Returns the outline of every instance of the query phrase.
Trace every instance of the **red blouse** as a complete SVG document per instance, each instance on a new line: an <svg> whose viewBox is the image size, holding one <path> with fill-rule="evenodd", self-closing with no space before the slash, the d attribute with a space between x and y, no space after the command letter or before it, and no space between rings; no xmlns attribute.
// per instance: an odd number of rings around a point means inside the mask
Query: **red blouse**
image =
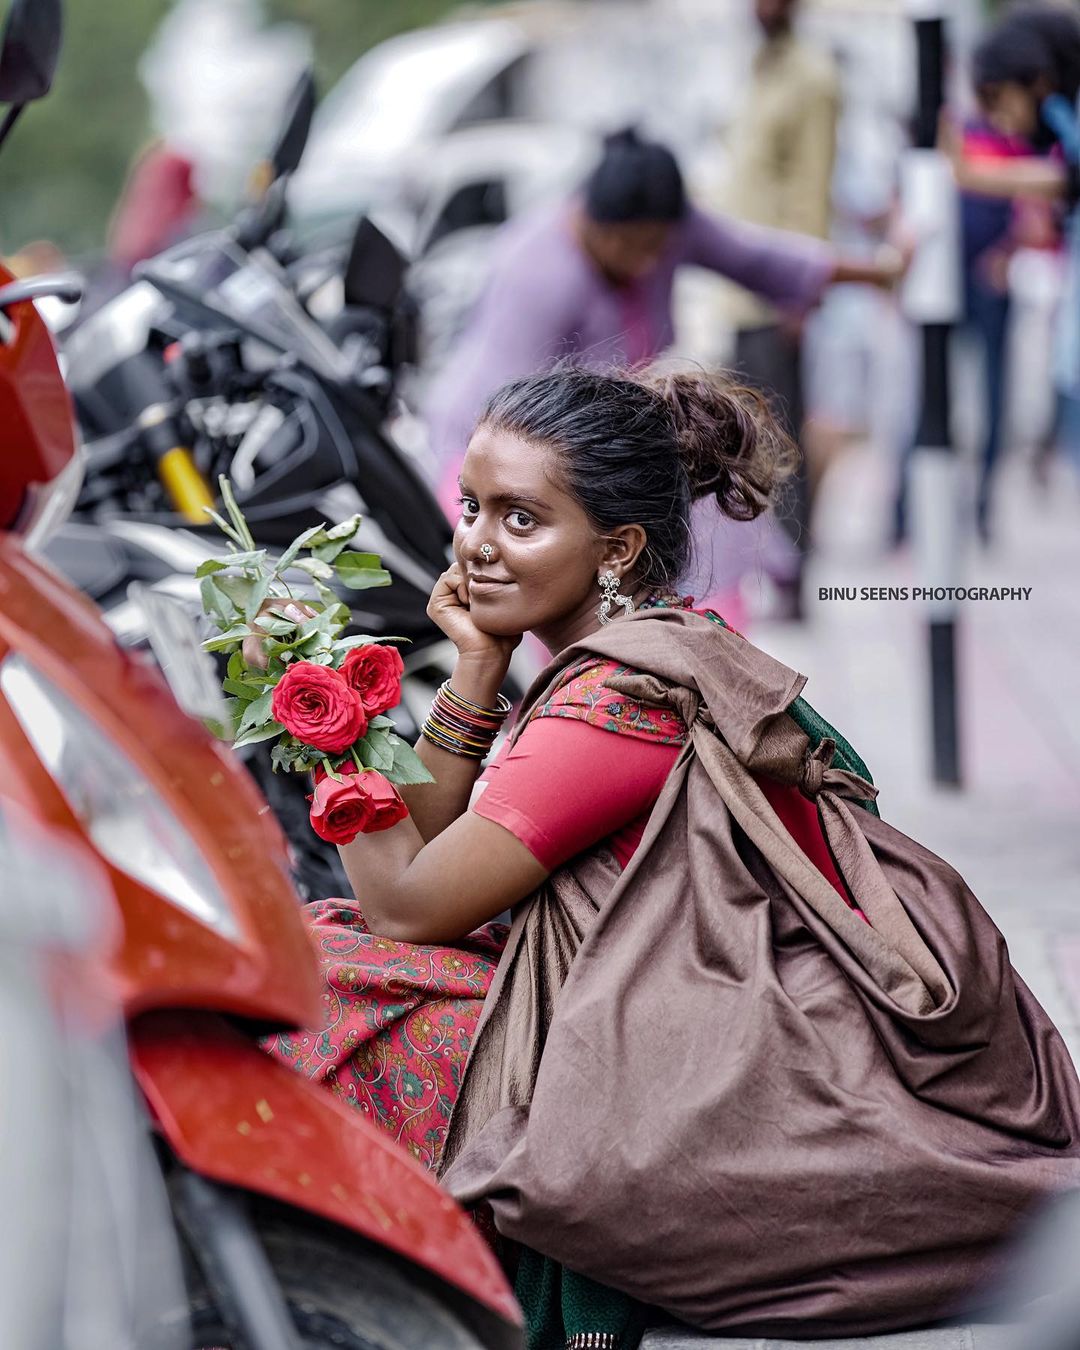
<svg viewBox="0 0 1080 1350"><path fill-rule="evenodd" d="M673 712L635 705L607 687L605 681L617 668L610 663L586 663L532 718L512 749L501 752L480 778L484 787L471 809L514 834L548 871L606 840L620 866L624 868L639 845L650 814L686 737L686 727ZM852 903L825 841L816 806L797 789L755 774L759 786L793 839L848 904Z"/></svg>

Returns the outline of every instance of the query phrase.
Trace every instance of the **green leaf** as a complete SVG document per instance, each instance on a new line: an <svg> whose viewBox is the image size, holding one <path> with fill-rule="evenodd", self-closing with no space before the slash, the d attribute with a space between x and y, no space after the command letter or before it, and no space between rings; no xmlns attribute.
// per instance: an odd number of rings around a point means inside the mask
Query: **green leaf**
<svg viewBox="0 0 1080 1350"><path fill-rule="evenodd" d="M292 634L296 632L298 626L296 621L275 616L265 613L259 620L259 626L265 635L273 637L281 637L287 634Z"/></svg>
<svg viewBox="0 0 1080 1350"><path fill-rule="evenodd" d="M433 776L414 749L406 742L394 734L388 737L393 753L393 760L391 768L384 772L389 781L399 786L416 785L433 782Z"/></svg>
<svg viewBox="0 0 1080 1350"><path fill-rule="evenodd" d="M215 637L203 641L201 645L204 650L213 652L225 650L235 643L240 644L247 637L251 635L248 625L240 625L229 629Z"/></svg>
<svg viewBox="0 0 1080 1350"><path fill-rule="evenodd" d="M238 722L243 710L246 705L243 701L237 698L225 699L225 707L231 722L231 730L234 735Z"/></svg>
<svg viewBox="0 0 1080 1350"><path fill-rule="evenodd" d="M211 518L221 531L225 535L243 548L247 546L244 538L235 531L222 516L211 508L203 507L205 514Z"/></svg>
<svg viewBox="0 0 1080 1350"><path fill-rule="evenodd" d="M282 734L286 729L276 722L271 722L263 726L251 729L239 736L234 743L234 747L238 748L272 739Z"/></svg>
<svg viewBox="0 0 1080 1350"><path fill-rule="evenodd" d="M336 640L333 645L335 655L342 655L356 647L377 644L381 645L402 643L403 644L410 643L411 639L404 637L363 634L359 634Z"/></svg>
<svg viewBox="0 0 1080 1350"><path fill-rule="evenodd" d="M244 609L245 618L250 623L254 623L259 615L259 611L263 603L267 599L272 579L270 575L264 575L252 584Z"/></svg>
<svg viewBox="0 0 1080 1350"><path fill-rule="evenodd" d="M312 558L330 565L348 546L348 539L320 545L311 549Z"/></svg>
<svg viewBox="0 0 1080 1350"><path fill-rule="evenodd" d="M288 771L294 767L297 762L305 756L307 749L292 737L282 738L271 750L271 765L273 770L281 769Z"/></svg>
<svg viewBox="0 0 1080 1350"><path fill-rule="evenodd" d="M392 584L390 574L381 568L378 555L367 553L344 552L335 560L334 567L342 583L352 589L364 589Z"/></svg>
<svg viewBox="0 0 1080 1350"><path fill-rule="evenodd" d="M245 612L246 603L254 583L250 579L239 576L216 576L213 583L224 593L241 613Z"/></svg>
<svg viewBox="0 0 1080 1350"><path fill-rule="evenodd" d="M244 676L248 674L248 668L242 657L241 653L238 651L230 655L227 665L226 672L229 679L236 680L241 680Z"/></svg>
<svg viewBox="0 0 1080 1350"><path fill-rule="evenodd" d="M301 549L307 545L310 540L323 533L325 526L321 524L305 531L290 544L281 555L277 561L275 569L276 573L282 573L295 563Z"/></svg>
<svg viewBox="0 0 1080 1350"><path fill-rule="evenodd" d="M243 681L226 677L222 682L222 687L225 692L234 696L236 700L245 705L259 697L264 687L264 681Z"/></svg>
<svg viewBox="0 0 1080 1350"><path fill-rule="evenodd" d="M273 693L273 688L269 688L248 704L238 729L239 734L251 728L256 728L264 725L272 718L271 708Z"/></svg>
<svg viewBox="0 0 1080 1350"><path fill-rule="evenodd" d="M223 570L229 565L218 559L212 558L206 560L198 566L194 574L196 579L200 579L215 572Z"/></svg>
<svg viewBox="0 0 1080 1350"><path fill-rule="evenodd" d="M252 569L264 566L267 556L267 549L251 549L242 551L237 551L224 556L221 560L229 568Z"/></svg>
<svg viewBox="0 0 1080 1350"><path fill-rule="evenodd" d="M354 537L362 522L362 515L356 514L330 527L324 527L309 541L309 545L312 549L340 543L344 546Z"/></svg>
<svg viewBox="0 0 1080 1350"><path fill-rule="evenodd" d="M321 561L315 557L296 560L293 565L294 570L300 570L315 578L322 580L331 580L335 574L334 569L326 562Z"/></svg>
<svg viewBox="0 0 1080 1350"><path fill-rule="evenodd" d="M200 592L202 605L205 613L212 618L219 620L226 624L232 624L236 617L235 609L228 597L224 594L211 576L205 576L200 583Z"/></svg>
<svg viewBox="0 0 1080 1350"><path fill-rule="evenodd" d="M312 656L317 652L325 651L326 657L324 664L332 661L333 654L332 647L333 641L349 621L350 615L347 607L338 602L333 608L324 609L313 618L306 620L301 630L300 641L294 644L296 650L308 656Z"/></svg>
<svg viewBox="0 0 1080 1350"><path fill-rule="evenodd" d="M355 744L354 748L364 767L376 769L385 773L393 769L394 759L394 752L388 732L378 730L373 731L369 728L367 734Z"/></svg>
<svg viewBox="0 0 1080 1350"><path fill-rule="evenodd" d="M370 729L374 730L385 729L392 729L394 725L393 719L381 714L371 717L368 724Z"/></svg>
<svg viewBox="0 0 1080 1350"><path fill-rule="evenodd" d="M255 550L255 542L245 519L236 502L231 483L225 475L220 475L218 480L220 494L234 528L240 537L242 546L248 550Z"/></svg>

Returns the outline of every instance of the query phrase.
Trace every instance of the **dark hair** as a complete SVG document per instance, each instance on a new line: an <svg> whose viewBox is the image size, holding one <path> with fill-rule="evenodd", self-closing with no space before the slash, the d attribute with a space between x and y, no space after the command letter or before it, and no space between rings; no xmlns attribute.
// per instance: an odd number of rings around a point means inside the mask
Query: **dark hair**
<svg viewBox="0 0 1080 1350"><path fill-rule="evenodd" d="M638 571L638 581L653 588L671 587L690 561L690 504L698 499L714 495L724 513L735 520L752 520L768 507L774 490L794 469L798 453L758 392L703 373L600 373L564 366L549 373L522 378L505 385L490 399L479 424L551 447L559 454L565 482L600 532L636 522L645 528L648 540Z"/></svg>
<svg viewBox="0 0 1080 1350"><path fill-rule="evenodd" d="M682 175L672 152L662 144L642 140L632 127L605 137L603 155L584 185L584 203L586 214L597 223L614 223L648 221L677 221L686 214L686 196Z"/></svg>
<svg viewBox="0 0 1080 1350"><path fill-rule="evenodd" d="M1052 91L1061 94L1074 103L1080 90L1080 18L1071 10L1061 7L1032 6L1013 11L985 37L975 50L972 66L973 82L977 90L999 83L1015 83L1030 88L1044 78ZM1040 139L1049 144L1053 139L1052 133L1040 123Z"/></svg>

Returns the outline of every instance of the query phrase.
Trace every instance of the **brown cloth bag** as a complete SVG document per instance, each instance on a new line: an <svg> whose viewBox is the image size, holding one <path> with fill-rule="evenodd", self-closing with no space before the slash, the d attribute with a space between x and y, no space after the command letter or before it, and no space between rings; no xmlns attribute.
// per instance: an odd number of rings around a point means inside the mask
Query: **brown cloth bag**
<svg viewBox="0 0 1080 1350"><path fill-rule="evenodd" d="M661 609L622 620L559 657L530 690L525 714L556 687L566 665L589 651L644 673L621 678L626 696L677 708L692 732L624 874L601 852L573 861L519 908L479 1026L444 1157L444 1182L463 1203L488 1202L500 1232L569 1268L703 1329L803 1335L871 1335L948 1315L996 1268L1002 1241L1043 1198L1080 1180L1080 1088L1066 1049L1049 1019L1011 967L1004 939L958 874L946 863L852 801L877 795L864 779L831 767L832 743L812 744L785 711L806 680L707 618ZM856 916L794 843L748 771L796 784L816 801L838 869L873 927Z"/></svg>

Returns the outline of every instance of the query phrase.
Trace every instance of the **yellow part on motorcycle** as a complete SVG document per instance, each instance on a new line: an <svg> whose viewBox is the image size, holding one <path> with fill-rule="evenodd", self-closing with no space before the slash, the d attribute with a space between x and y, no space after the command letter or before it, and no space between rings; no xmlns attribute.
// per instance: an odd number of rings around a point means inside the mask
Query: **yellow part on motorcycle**
<svg viewBox="0 0 1080 1350"><path fill-rule="evenodd" d="M203 525L208 521L205 509L214 505L214 498L209 487L195 463L189 450L184 447L174 447L165 453L158 462L158 474L174 507L189 523Z"/></svg>

